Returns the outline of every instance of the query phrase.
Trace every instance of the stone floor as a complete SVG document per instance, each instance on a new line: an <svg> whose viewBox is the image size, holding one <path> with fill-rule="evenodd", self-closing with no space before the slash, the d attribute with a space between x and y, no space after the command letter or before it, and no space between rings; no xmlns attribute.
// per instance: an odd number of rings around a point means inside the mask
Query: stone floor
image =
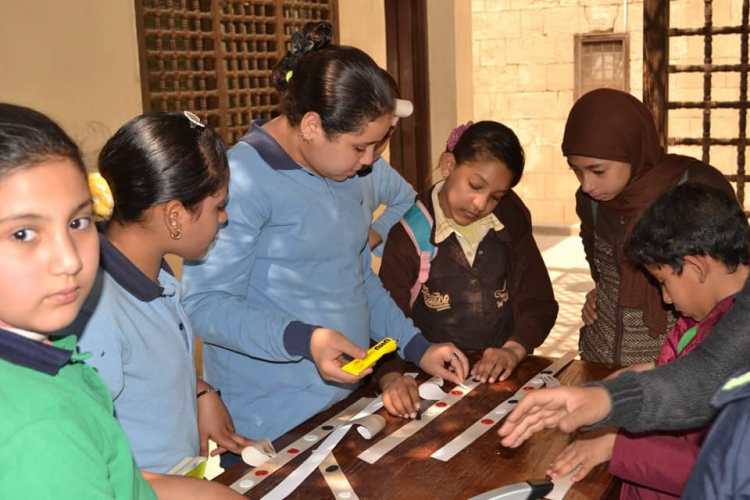
<svg viewBox="0 0 750 500"><path fill-rule="evenodd" d="M581 311L585 295L593 286L587 262L586 262L580 238L576 236L562 236L534 235L548 269L556 298L559 304L560 308L556 324L545 342L535 353L547 356L559 356L570 350L577 350L579 329L581 325Z"/></svg>

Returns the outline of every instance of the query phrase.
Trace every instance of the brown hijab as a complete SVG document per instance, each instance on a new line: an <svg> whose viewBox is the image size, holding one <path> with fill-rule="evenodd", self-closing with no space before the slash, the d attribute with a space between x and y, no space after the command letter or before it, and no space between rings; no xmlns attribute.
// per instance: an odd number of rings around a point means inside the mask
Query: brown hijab
<svg viewBox="0 0 750 500"><path fill-rule="evenodd" d="M566 124L562 146L563 156L576 155L625 162L631 165L631 177L624 190L612 200L598 203L609 211L629 220L622 242L626 241L640 214L654 202L659 196L680 179L688 167L697 160L683 156L666 154L659 143L652 115L644 104L628 93L610 89L597 89L584 95L576 102L571 110ZM648 280L644 272L636 267L624 257L622 245L615 250L620 269L619 303L623 306L642 310L644 321L654 338L666 331L666 312L662 305L660 290Z"/></svg>

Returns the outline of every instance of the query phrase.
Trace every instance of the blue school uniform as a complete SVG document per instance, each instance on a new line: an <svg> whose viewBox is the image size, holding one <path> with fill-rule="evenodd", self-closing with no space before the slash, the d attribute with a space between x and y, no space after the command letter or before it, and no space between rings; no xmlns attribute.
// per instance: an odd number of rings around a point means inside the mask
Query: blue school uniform
<svg viewBox="0 0 750 500"><path fill-rule="evenodd" d="M154 283L108 241L101 238L101 265L95 286L71 329L81 333L79 344L81 351L92 353L88 363L96 368L112 394L116 416L129 438L137 464L143 469L163 473L168 471L182 459L199 454L199 440L197 422L196 377L193 359L193 334L189 320L180 303L180 286L175 277L164 267L159 274L159 284Z"/></svg>
<svg viewBox="0 0 750 500"><path fill-rule="evenodd" d="M238 431L246 436L275 438L351 393L353 386L323 382L310 358L309 343L316 325L338 329L359 347L368 348L370 338L377 340L389 335L398 341L401 355L417 363L430 344L400 311L371 270L367 234L371 219L364 208L362 180L358 176L339 182L321 177L296 164L267 132L255 125L248 135L228 152L231 173L228 226L220 231L216 243L204 261L184 268L185 305L197 333L206 343L204 355L206 378L211 384L220 388Z"/></svg>
<svg viewBox="0 0 750 500"><path fill-rule="evenodd" d="M373 213L379 206L384 205L386 209L372 222L371 227L380 237L382 241L373 249L373 253L381 257L388 234L393 226L399 221L413 204L416 197L416 192L408 182L390 165L384 159L380 158L373 164L370 172L360 177L363 185L363 198L366 217L372 217Z"/></svg>

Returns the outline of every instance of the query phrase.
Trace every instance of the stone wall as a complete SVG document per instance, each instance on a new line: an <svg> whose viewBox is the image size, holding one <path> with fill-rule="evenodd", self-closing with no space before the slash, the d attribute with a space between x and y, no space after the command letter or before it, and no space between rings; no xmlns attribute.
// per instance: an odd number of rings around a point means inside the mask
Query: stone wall
<svg viewBox="0 0 750 500"><path fill-rule="evenodd" d="M574 34L600 32L629 33L630 55L630 93L642 99L643 49L643 0L472 0L474 101L474 120L493 119L506 123L515 130L526 150L527 170L517 190L530 207L536 225L569 225L578 223L574 208L574 193L578 185L560 152L560 147L565 120L574 100ZM703 37L683 37L670 40L671 63L676 64L703 64ZM697 27L703 25L703 0L674 0L670 3L672 27ZM701 100L703 93L703 74L670 75L670 100ZM669 112L669 136L701 137L702 112L698 110ZM741 18L741 0L717 0L712 3L714 26L738 25ZM724 35L714 39L714 63L739 64L739 35ZM718 73L713 76L712 93L715 100L738 100L739 78L737 74ZM729 137L736 136L738 127L737 110L714 110L712 118L713 135ZM736 171L736 147L712 148L711 163L728 173ZM670 150L700 157L700 148L681 147Z"/></svg>

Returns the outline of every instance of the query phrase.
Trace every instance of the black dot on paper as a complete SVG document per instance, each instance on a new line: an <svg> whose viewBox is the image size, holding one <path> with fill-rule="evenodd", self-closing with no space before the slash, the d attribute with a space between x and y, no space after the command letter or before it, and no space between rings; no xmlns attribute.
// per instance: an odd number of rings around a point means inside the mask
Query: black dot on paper
<svg viewBox="0 0 750 500"><path fill-rule="evenodd" d="M510 404L517 404L518 402L518 400L514 399L512 399L507 402Z"/></svg>
<svg viewBox="0 0 750 500"><path fill-rule="evenodd" d="M332 473L335 472L339 470L339 466L337 465L330 465L324 470L328 473Z"/></svg>
<svg viewBox="0 0 750 500"><path fill-rule="evenodd" d="M331 425L324 425L320 428L323 430L328 431L333 430L334 427Z"/></svg>

